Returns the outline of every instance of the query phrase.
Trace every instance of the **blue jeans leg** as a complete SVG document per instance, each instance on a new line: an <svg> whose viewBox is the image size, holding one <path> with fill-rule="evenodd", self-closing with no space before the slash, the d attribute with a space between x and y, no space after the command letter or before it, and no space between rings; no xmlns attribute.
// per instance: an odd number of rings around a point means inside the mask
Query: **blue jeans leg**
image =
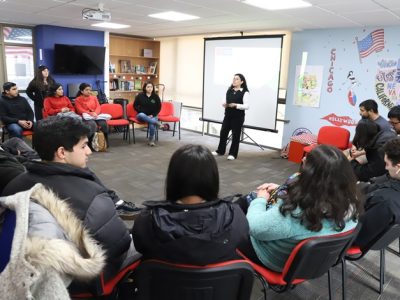
<svg viewBox="0 0 400 300"><path fill-rule="evenodd" d="M150 117L143 113L139 113L138 115L137 113L137 118L139 121L148 123L149 129L149 139L153 139L155 134L155 130L158 123L158 118L156 117Z"/></svg>
<svg viewBox="0 0 400 300"><path fill-rule="evenodd" d="M23 129L20 125L16 123L12 123L12 124L7 125L7 129L9 133L9 136L12 137L22 138L22 135Z"/></svg>

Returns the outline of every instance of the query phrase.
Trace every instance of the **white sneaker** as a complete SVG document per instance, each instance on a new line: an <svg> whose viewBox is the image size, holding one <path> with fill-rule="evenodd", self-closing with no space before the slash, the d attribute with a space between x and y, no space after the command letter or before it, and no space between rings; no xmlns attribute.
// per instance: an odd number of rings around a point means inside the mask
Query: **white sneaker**
<svg viewBox="0 0 400 300"><path fill-rule="evenodd" d="M235 160L235 157L231 155L230 154L227 158L227 160L232 160L230 161Z"/></svg>
<svg viewBox="0 0 400 300"><path fill-rule="evenodd" d="M214 156L218 156L220 154L215 151L212 151L212 155Z"/></svg>

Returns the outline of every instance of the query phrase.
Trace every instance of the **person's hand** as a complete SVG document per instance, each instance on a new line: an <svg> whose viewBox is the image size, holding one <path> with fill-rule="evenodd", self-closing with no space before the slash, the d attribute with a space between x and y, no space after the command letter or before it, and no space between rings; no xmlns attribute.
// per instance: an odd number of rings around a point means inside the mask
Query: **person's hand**
<svg viewBox="0 0 400 300"><path fill-rule="evenodd" d="M257 192L257 197L260 198L269 199L270 195L270 193L266 190L268 189L258 189Z"/></svg>
<svg viewBox="0 0 400 300"><path fill-rule="evenodd" d="M227 103L223 103L222 105L225 109L228 105Z"/></svg>
<svg viewBox="0 0 400 300"><path fill-rule="evenodd" d="M235 103L231 103L227 105L231 108L236 108L237 104Z"/></svg>
<svg viewBox="0 0 400 300"><path fill-rule="evenodd" d="M31 121L26 121L28 126L27 129L31 129L33 125L33 122Z"/></svg>
<svg viewBox="0 0 400 300"><path fill-rule="evenodd" d="M69 108L68 107L63 107L61 110L61 112L65 113L63 112L69 112Z"/></svg>
<svg viewBox="0 0 400 300"><path fill-rule="evenodd" d="M148 117L153 118L153 115L148 115Z"/></svg>
<svg viewBox="0 0 400 300"><path fill-rule="evenodd" d="M25 129L29 129L30 128L29 121L21 120L19 120L18 123L21 127Z"/></svg>
<svg viewBox="0 0 400 300"><path fill-rule="evenodd" d="M93 112L88 113L95 118L98 116L97 113Z"/></svg>
<svg viewBox="0 0 400 300"><path fill-rule="evenodd" d="M274 190L278 187L279 187L279 185L274 183L265 183L263 184L258 187L257 186L257 190L261 190L263 189L267 190L268 194L269 193Z"/></svg>

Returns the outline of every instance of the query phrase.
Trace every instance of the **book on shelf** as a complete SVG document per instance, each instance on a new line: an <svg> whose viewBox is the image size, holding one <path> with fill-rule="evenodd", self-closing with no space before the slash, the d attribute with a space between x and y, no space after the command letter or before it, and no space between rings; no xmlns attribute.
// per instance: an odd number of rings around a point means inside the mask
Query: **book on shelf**
<svg viewBox="0 0 400 300"><path fill-rule="evenodd" d="M136 79L135 81L134 79L134 90L142 90L142 81L140 79Z"/></svg>
<svg viewBox="0 0 400 300"><path fill-rule="evenodd" d="M120 69L121 73L130 73L131 71L131 64L130 60L120 60Z"/></svg>
<svg viewBox="0 0 400 300"><path fill-rule="evenodd" d="M116 72L115 68L115 64L110 63L109 66L109 72L111 73L115 73Z"/></svg>
<svg viewBox="0 0 400 300"><path fill-rule="evenodd" d="M157 62L152 62L151 64L150 62L149 69L149 74L154 74L152 75L156 74L156 72Z"/></svg>
<svg viewBox="0 0 400 300"><path fill-rule="evenodd" d="M135 68L135 73L138 74L145 74L146 72L146 67L143 65L136 64L134 70Z"/></svg>

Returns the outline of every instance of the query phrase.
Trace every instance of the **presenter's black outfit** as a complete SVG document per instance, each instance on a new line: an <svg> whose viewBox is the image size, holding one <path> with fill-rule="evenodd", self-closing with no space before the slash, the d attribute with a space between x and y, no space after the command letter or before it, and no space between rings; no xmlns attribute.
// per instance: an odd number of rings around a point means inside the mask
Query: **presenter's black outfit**
<svg viewBox="0 0 400 300"><path fill-rule="evenodd" d="M240 139L241 131L245 118L245 114L244 110L233 108L227 106L225 109L225 114L220 133L220 140L218 148L216 151L219 155L224 155L226 151L227 139L228 139L229 131L232 131L232 137L231 146L229 151L229 155L232 155L236 159L238 155ZM226 104L234 103L239 104L243 104L243 99L245 92L242 88L236 91L232 88L227 91L226 96Z"/></svg>

